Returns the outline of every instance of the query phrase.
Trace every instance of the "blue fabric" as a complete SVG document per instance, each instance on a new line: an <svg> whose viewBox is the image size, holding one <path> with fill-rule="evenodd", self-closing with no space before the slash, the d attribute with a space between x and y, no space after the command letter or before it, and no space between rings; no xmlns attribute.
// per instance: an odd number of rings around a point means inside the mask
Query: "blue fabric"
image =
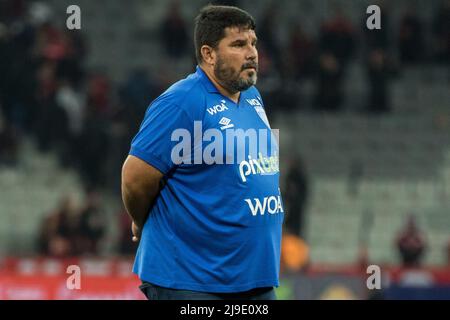
<svg viewBox="0 0 450 320"><path fill-rule="evenodd" d="M219 293L247 291L254 288L278 286L280 256L281 232L284 215L279 187L278 152L277 143L273 142L260 94L254 86L243 92L237 104L219 93L203 71L198 66L196 72L173 85L152 103L147 110L139 131L132 142L130 153L158 169L164 174L165 185L156 200L143 229L133 269L140 279L167 288ZM270 131L267 137L258 135L258 144L265 142L269 146L268 151L258 147L255 151L250 144L236 144L221 156L223 161L236 160L233 164L214 164L194 161L198 150L206 150L211 141L195 138L196 128L193 121L201 121L201 134L210 129L218 129L214 132L226 132L224 128L264 130ZM190 151L180 153L185 163L173 163L171 153L182 139L171 139L175 129L183 129L191 135L192 141ZM231 140L224 133L223 141L216 141L225 151ZM237 159L242 152L245 158Z"/></svg>

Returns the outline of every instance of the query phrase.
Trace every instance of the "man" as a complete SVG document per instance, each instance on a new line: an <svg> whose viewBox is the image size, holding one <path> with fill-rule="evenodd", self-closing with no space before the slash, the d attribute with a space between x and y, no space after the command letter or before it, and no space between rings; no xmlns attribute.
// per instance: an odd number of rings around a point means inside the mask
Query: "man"
<svg viewBox="0 0 450 320"><path fill-rule="evenodd" d="M289 213L286 217L285 222L285 227L286 231L293 235L299 236L305 240L304 227L304 216L308 193L308 181L305 168L301 157L294 156L291 161L289 170L286 179L286 191L284 194L287 204Z"/></svg>
<svg viewBox="0 0 450 320"><path fill-rule="evenodd" d="M138 133L132 141L130 153L122 168L122 195L125 206L132 219L133 241L140 241L133 270L143 282L141 289L148 299L275 299L274 287L278 286L281 232L284 215L279 188L278 150L265 114L260 94L254 86L257 80L258 60L254 19L247 13L235 7L209 5L201 10L195 21L195 45L198 64L196 72L173 85L150 105ZM258 129L258 135L251 135L234 146L237 130L248 132ZM187 148L180 152L180 138L186 136ZM197 134L199 123L202 128L200 142ZM211 144L214 139L215 152L211 152Z"/></svg>
<svg viewBox="0 0 450 320"><path fill-rule="evenodd" d="M401 230L396 239L396 243L398 251L402 260L403 267L416 267L420 266L424 255L426 253L427 245L426 240L424 235L421 231L418 226L414 215L410 215L404 228Z"/></svg>

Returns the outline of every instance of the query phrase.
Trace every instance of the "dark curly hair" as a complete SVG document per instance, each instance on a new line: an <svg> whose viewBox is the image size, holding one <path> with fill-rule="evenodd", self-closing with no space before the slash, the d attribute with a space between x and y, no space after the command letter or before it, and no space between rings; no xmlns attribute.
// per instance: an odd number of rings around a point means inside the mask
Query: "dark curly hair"
<svg viewBox="0 0 450 320"><path fill-rule="evenodd" d="M225 38L225 28L230 27L239 27L251 30L255 30L256 27L254 19L250 14L243 10L232 6L207 5L201 9L199 15L195 18L194 39L195 49L197 62L201 63L203 60L201 53L201 48L203 45L207 45L215 49L221 39Z"/></svg>

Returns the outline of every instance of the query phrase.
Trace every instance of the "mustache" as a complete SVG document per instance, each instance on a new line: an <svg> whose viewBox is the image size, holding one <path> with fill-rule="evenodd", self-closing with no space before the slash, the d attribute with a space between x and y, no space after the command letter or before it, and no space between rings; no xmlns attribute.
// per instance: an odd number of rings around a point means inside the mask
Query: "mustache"
<svg viewBox="0 0 450 320"><path fill-rule="evenodd" d="M246 69L253 68L255 68L256 71L258 71L258 63L254 62L248 62L250 63L245 63L242 67L242 68L241 72L242 71Z"/></svg>

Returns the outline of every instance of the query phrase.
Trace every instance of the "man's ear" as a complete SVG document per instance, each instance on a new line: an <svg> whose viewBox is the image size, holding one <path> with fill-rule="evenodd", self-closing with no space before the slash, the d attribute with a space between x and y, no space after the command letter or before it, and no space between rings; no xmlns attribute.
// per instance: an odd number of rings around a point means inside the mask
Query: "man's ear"
<svg viewBox="0 0 450 320"><path fill-rule="evenodd" d="M204 62L209 65L215 65L216 59L216 54L215 50L211 47L207 45L203 45L201 48L201 54Z"/></svg>

